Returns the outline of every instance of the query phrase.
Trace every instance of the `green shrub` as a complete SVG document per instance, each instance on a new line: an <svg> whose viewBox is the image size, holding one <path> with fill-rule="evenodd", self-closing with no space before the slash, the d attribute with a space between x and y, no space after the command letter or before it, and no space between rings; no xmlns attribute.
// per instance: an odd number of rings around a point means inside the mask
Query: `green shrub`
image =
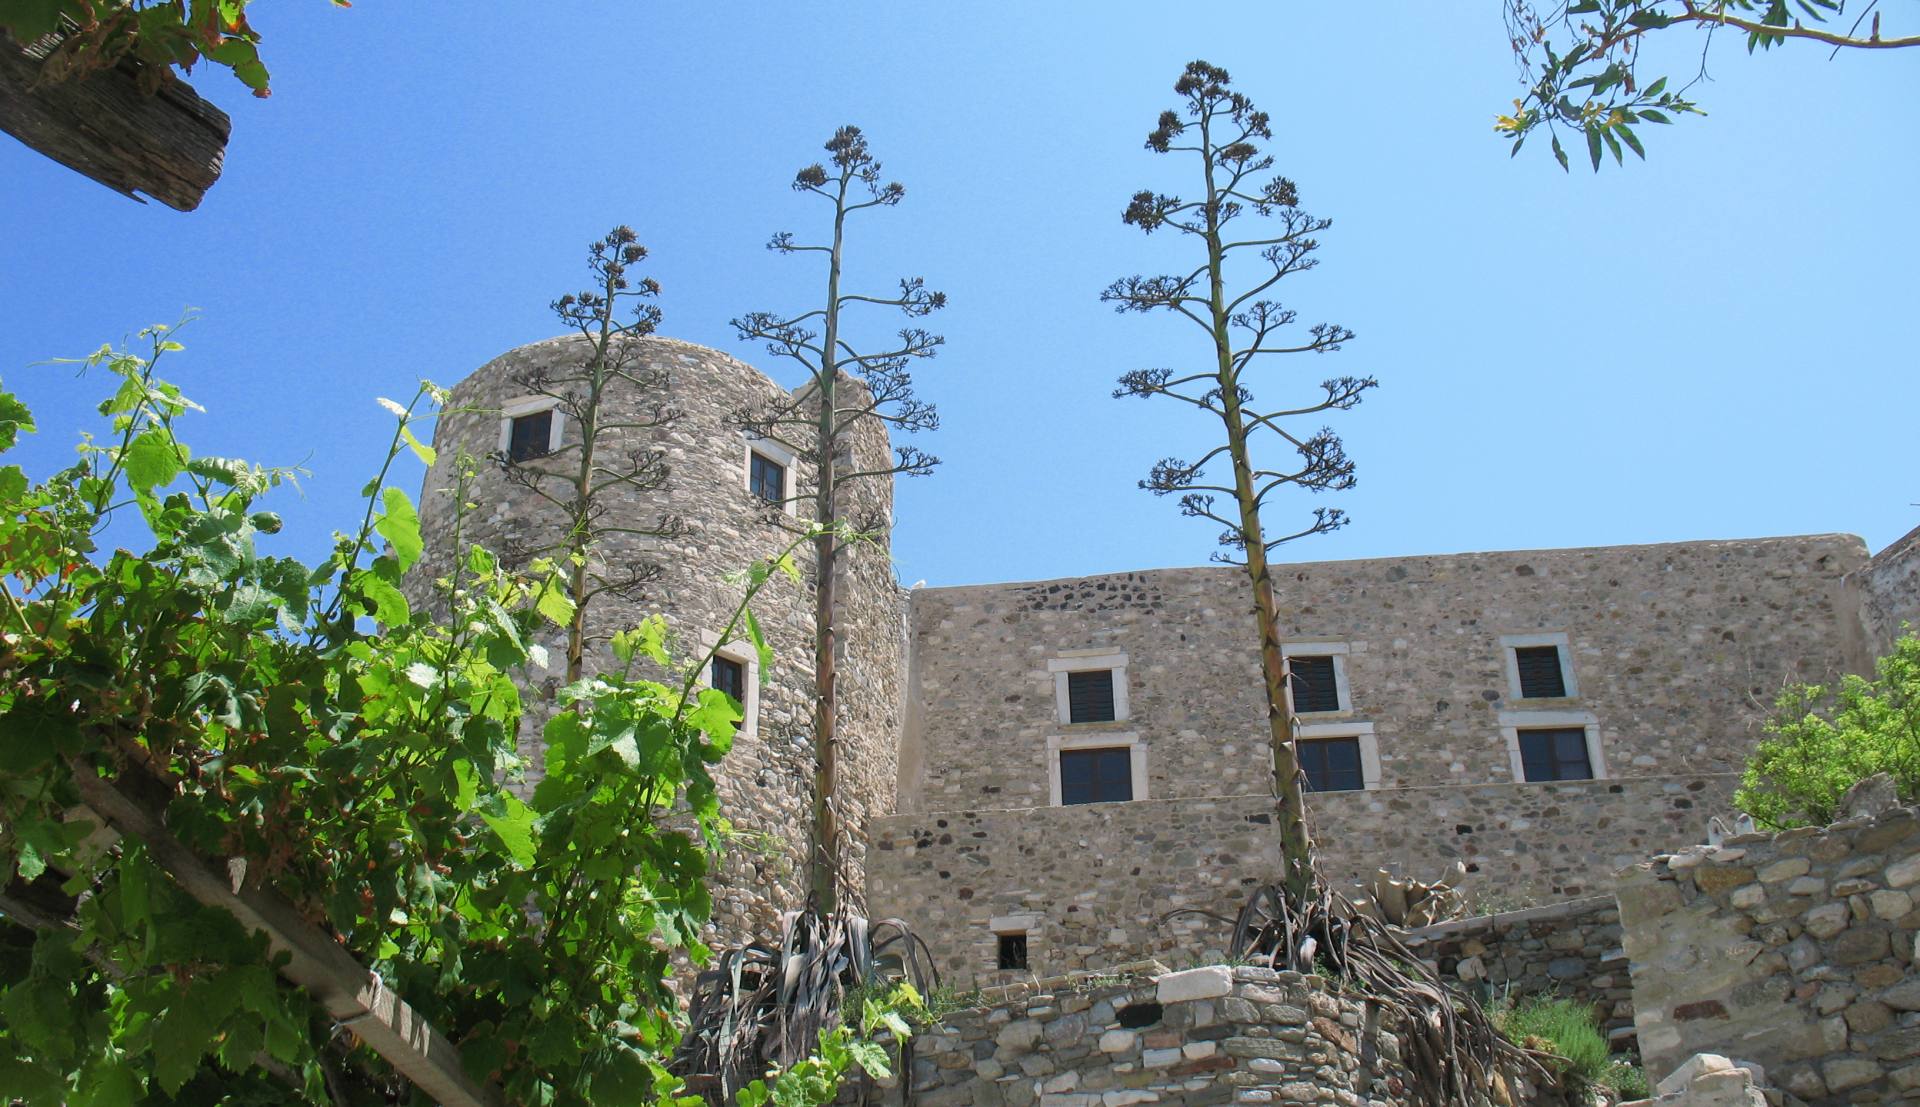
<svg viewBox="0 0 1920 1107"><path fill-rule="evenodd" d="M1881 772L1891 775L1902 803L1920 803L1920 637L1910 632L1896 643L1893 652L1879 660L1875 680L1849 674L1836 686L1800 685L1784 690L1766 727L1769 736L1758 745L1748 763L1735 803L1759 823L1772 828L1827 824L1841 816L1840 802L1852 784Z"/></svg>
<svg viewBox="0 0 1920 1107"><path fill-rule="evenodd" d="M1599 1083L1611 1089L1619 1100L1626 1101L1650 1098L1653 1091L1642 1067L1625 1060L1616 1060L1609 1064L1599 1079Z"/></svg>
<svg viewBox="0 0 1920 1107"><path fill-rule="evenodd" d="M1537 996L1524 998L1512 1006L1498 1009L1493 1014L1495 1025L1507 1038L1519 1044L1551 1053L1563 1059L1572 1075L1589 1082L1600 1082L1609 1069L1609 1049L1592 1006L1566 998Z"/></svg>

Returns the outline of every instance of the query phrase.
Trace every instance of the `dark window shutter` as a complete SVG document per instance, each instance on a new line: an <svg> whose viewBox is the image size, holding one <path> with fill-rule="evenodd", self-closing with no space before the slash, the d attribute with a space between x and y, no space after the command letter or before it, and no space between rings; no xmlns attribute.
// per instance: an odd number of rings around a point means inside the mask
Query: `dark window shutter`
<svg viewBox="0 0 1920 1107"><path fill-rule="evenodd" d="M1315 792L1361 790L1365 787L1358 738L1333 738L1296 741L1295 747L1310 790Z"/></svg>
<svg viewBox="0 0 1920 1107"><path fill-rule="evenodd" d="M546 456L549 452L553 413L552 408L512 418L510 425L508 455L511 462L521 462Z"/></svg>
<svg viewBox="0 0 1920 1107"><path fill-rule="evenodd" d="M1593 773L1587 747L1585 729L1576 727L1523 730L1519 732L1524 778L1529 782L1593 779Z"/></svg>
<svg viewBox="0 0 1920 1107"><path fill-rule="evenodd" d="M1567 696L1559 650L1555 645L1530 647L1516 647L1514 651L1522 698L1553 698Z"/></svg>
<svg viewBox="0 0 1920 1107"><path fill-rule="evenodd" d="M1334 659L1330 656L1291 656L1287 657L1295 712L1302 713L1336 711L1341 710L1335 673Z"/></svg>
<svg viewBox="0 0 1920 1107"><path fill-rule="evenodd" d="M745 666L739 661L715 655L712 663L711 682L713 687L727 694L736 702L743 714L743 718L736 723L736 727L744 726L744 714L746 707L746 693Z"/></svg>
<svg viewBox="0 0 1920 1107"><path fill-rule="evenodd" d="M1131 751L1125 747L1099 749L1062 751L1060 757L1061 801L1063 805L1132 800Z"/></svg>
<svg viewBox="0 0 1920 1107"><path fill-rule="evenodd" d="M1068 673L1069 723L1115 721L1114 670L1101 669Z"/></svg>

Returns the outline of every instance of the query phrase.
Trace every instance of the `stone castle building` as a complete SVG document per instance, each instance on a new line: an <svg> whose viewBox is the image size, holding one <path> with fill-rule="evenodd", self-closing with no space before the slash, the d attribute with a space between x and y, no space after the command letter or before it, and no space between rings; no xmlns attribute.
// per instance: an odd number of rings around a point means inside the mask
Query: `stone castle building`
<svg viewBox="0 0 1920 1107"><path fill-rule="evenodd" d="M1724 812L1773 695L1783 683L1867 670L1908 619L1920 624L1920 530L1873 557L1855 536L1827 535L1276 565L1314 830L1329 877L1354 880L1380 867L1428 879L1463 864L1469 898L1488 908L1607 893L1620 867L1703 839L1708 819ZM1228 916L1277 869L1278 841L1266 779L1264 703L1243 581L1231 567L1158 570L1053 581L901 590L881 541L855 547L842 588L843 818L852 833L853 894L872 917L903 917L931 944L943 976L965 988L1141 960L1191 961L1223 952L1228 927L1193 910ZM670 470L662 487L619 504L636 517L678 516L685 533L609 544L603 557L656 562L660 576L637 597L604 603L593 616L600 634L664 612L689 654L712 643L739 591L725 577L791 541L782 519L806 517L807 461L740 432L729 413L783 395L777 384L733 357L678 341L645 338L641 358L665 376L660 395L614 397L631 412L665 401L679 417L634 431L623 449L661 452ZM729 642L710 678L740 692L747 718L735 750L718 768L724 810L741 834L716 887L717 924L725 934L764 933L773 913L801 902L810 796L811 553L800 551L804 585L768 588L756 608L776 661L761 674L751 649ZM429 575L443 570L455 552L448 488L457 453L565 465L572 427L525 383L529 374L579 356L579 339L551 339L502 354L458 386L435 435L440 457L421 496ZM460 539L507 549L533 545L558 516L492 464L481 464ZM890 517L891 489L865 481L846 510ZM876 426L855 444L856 462L886 458L889 444ZM537 728L525 753L538 772Z"/></svg>

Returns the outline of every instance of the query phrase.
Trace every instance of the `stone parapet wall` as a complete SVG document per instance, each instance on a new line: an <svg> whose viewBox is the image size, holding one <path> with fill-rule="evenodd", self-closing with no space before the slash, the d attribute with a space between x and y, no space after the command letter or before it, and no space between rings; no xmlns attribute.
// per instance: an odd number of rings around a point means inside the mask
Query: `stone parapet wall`
<svg viewBox="0 0 1920 1107"><path fill-rule="evenodd" d="M1860 619L1869 660L1889 653L1904 624L1911 624L1914 630L1920 631L1920 528L1916 528L1875 555L1867 565L1849 575L1848 580L1860 592Z"/></svg>
<svg viewBox="0 0 1920 1107"><path fill-rule="evenodd" d="M959 986L998 984L1026 975L996 969L997 931L1026 931L1030 970L1041 975L1096 969L1152 956L1183 962L1224 956L1231 925L1205 915L1168 916L1193 909L1232 919L1257 884L1271 880L1280 868L1272 798L1255 795L891 816L875 821L868 879L873 914L905 917L931 944L942 975ZM1609 890L1614 867L1704 836L1705 819L1723 807L1732 779L1703 777L1315 794L1309 804L1323 872L1338 884L1358 882L1383 865L1424 879L1439 875L1457 860L1470 868L1464 887L1469 898L1550 902Z"/></svg>
<svg viewBox="0 0 1920 1107"><path fill-rule="evenodd" d="M1251 968L1205 967L1159 975L1040 983L992 1006L955 1013L917 1041L912 1077L921 1107L1122 1107L1134 1104L1276 1103L1400 1107L1420 1102L1402 1055L1401 1026L1365 1000L1331 993L1318 978ZM1510 1079L1518 1103L1542 1107L1567 1102L1564 1093Z"/></svg>
<svg viewBox="0 0 1920 1107"><path fill-rule="evenodd" d="M1649 1072L1663 1072L1694 1052L1720 1053L1764 1066L1770 1080L1813 1105L1920 1100L1920 859L1920 809L1896 808L1882 815L1770 835L1747 835L1640 864L1622 874L1618 893L1640 1045Z"/></svg>
<svg viewBox="0 0 1920 1107"><path fill-rule="evenodd" d="M1434 967L1441 977L1490 999L1554 994L1592 1005L1613 1048L1624 1049L1632 1044L1633 1018L1630 980L1617 907L1611 895L1549 906L1457 920L1410 931L1406 936L1408 947Z"/></svg>
<svg viewBox="0 0 1920 1107"><path fill-rule="evenodd" d="M1348 694L1341 710L1306 716L1322 735L1371 728L1383 788L1508 783L1516 775L1507 732L1515 727L1569 725L1568 716L1590 716L1606 776L1683 776L1739 770L1753 742L1768 699L1785 678L1822 679L1846 667L1859 639L1857 597L1842 578L1868 563L1863 543L1850 535L1815 536L1275 565L1284 643L1337 650ZM928 812L1049 804L1049 740L1086 742L1132 734L1148 746L1143 774L1147 799L1258 793L1267 790L1266 714L1257 647L1243 573L1226 567L1142 571L1057 581L916 589L910 606L915 682L904 738L900 811ZM1053 663L1075 654L1124 653L1129 716L1112 724L1065 724L1057 716ZM1564 634L1574 695L1550 699L1518 699L1509 678L1507 636Z"/></svg>

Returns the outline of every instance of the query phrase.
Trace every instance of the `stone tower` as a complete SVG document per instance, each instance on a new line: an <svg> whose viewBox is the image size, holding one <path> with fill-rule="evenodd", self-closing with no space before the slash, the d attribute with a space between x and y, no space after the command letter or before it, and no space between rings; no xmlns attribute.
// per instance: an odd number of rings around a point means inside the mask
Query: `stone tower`
<svg viewBox="0 0 1920 1107"><path fill-rule="evenodd" d="M795 552L803 584L779 578L758 597L754 611L774 655L765 674L748 643L717 640L744 586L727 578L793 541L791 526L810 517L813 467L807 459L746 435L729 419L733 412L787 396L776 382L734 357L686 342L652 336L637 340L639 365L663 381L659 392L610 385L603 423L642 422L663 403L676 415L666 424L623 431L610 447L615 455L658 451L668 467L664 482L649 493L619 492L618 509L643 528L665 513L680 519L685 531L676 537L614 536L598 553L609 565L655 563L660 574L631 597L603 595L589 611L588 633L601 638L656 612L665 615L677 641L676 657L689 662L719 644L722 661L702 678L720 685L739 680L747 716L733 750L715 770L724 815L737 831L713 881L715 921L723 939L767 933L777 911L800 905L805 893L814 752L811 742L813 554L810 544ZM434 433L438 460L425 479L419 510L427 549L412 581L415 590L448 571L455 553L451 488L460 451L481 459L462 539L508 555L552 541L561 525L560 511L506 476L507 456L526 466L577 464L578 429L526 384L529 374L579 363L589 348L584 338L569 336L521 346L493 359L456 386ZM868 821L891 811L897 774L898 712L904 673L903 608L883 533L841 555L839 694L841 705L840 803L843 823L853 839L842 844L854 903L862 902ZM521 750L537 780L541 729L564 675L564 634L556 630L547 642L553 668L528 672ZM843 488L842 515L891 521L891 481L876 478ZM887 469L891 460L885 428L870 418L853 437L854 470ZM588 651L588 672L612 661L603 644ZM794 497L785 507L768 500Z"/></svg>

